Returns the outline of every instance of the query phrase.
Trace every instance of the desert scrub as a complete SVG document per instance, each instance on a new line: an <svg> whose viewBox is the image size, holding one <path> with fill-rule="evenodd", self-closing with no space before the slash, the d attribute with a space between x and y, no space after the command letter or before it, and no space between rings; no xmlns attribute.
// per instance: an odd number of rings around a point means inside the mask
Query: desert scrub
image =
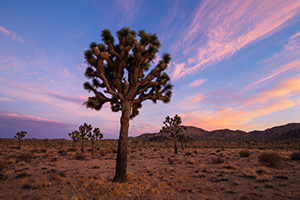
<svg viewBox="0 0 300 200"><path fill-rule="evenodd" d="M64 150L60 150L59 149L58 154L62 156L66 155L66 151Z"/></svg>
<svg viewBox="0 0 300 200"><path fill-rule="evenodd" d="M300 151L296 151L294 152L290 155L290 159L293 160L300 160Z"/></svg>
<svg viewBox="0 0 300 200"><path fill-rule="evenodd" d="M79 160L85 160L86 159L85 155L80 153L77 153L74 155L74 159Z"/></svg>
<svg viewBox="0 0 300 200"><path fill-rule="evenodd" d="M264 152L259 155L259 163L266 166L271 167L277 167L281 166L283 162L283 158L276 152L271 152L272 151L268 152Z"/></svg>
<svg viewBox="0 0 300 200"><path fill-rule="evenodd" d="M243 150L239 152L240 157L245 158L245 157L249 157L250 155L250 151L248 150Z"/></svg>
<svg viewBox="0 0 300 200"><path fill-rule="evenodd" d="M76 150L76 148L72 147L67 150L69 152L75 152Z"/></svg>
<svg viewBox="0 0 300 200"><path fill-rule="evenodd" d="M6 163L4 162L0 162L0 172L6 167Z"/></svg>
<svg viewBox="0 0 300 200"><path fill-rule="evenodd" d="M24 161L25 162L29 162L33 157L34 156L30 153L22 153L24 154L19 154L21 155L17 156L17 162Z"/></svg>

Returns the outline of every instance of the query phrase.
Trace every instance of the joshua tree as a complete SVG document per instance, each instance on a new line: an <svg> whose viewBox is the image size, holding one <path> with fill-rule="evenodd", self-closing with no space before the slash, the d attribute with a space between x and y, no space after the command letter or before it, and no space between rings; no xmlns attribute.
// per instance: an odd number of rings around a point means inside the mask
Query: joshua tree
<svg viewBox="0 0 300 200"><path fill-rule="evenodd" d="M102 139L103 138L103 134L99 132L101 131L100 130L99 128L95 128L93 131L93 135L90 131L89 134L87 136L91 141L92 145L92 149L91 152L93 156L94 150L94 144L98 139Z"/></svg>
<svg viewBox="0 0 300 200"><path fill-rule="evenodd" d="M118 150L115 175L113 181L116 182L127 182L127 177L126 173L127 169L127 154L128 140L129 120L134 118L139 114L139 110L142 106L142 102L149 99L156 103L159 99L165 103L169 103L172 93L172 86L169 82L171 78L163 71L166 69L171 58L169 54L164 54L161 59L155 66L154 60L161 44L155 34L146 33L144 30L140 30L137 35L135 31L126 28L122 28L117 32L118 42L116 45L114 42L114 38L109 30L106 29L102 31L102 39L105 44L98 44L94 42L90 44L90 49L84 52L85 59L89 66L86 70L85 74L87 78L93 81L84 83L84 88L90 92L93 92L93 96L88 98L85 104L87 108L91 108L99 111L105 103L110 103L112 112L121 111L119 139L118 146Z"/></svg>
<svg viewBox="0 0 300 200"><path fill-rule="evenodd" d="M79 140L80 139L80 135L79 131L76 130L68 134L71 139L72 139L73 143L72 142L72 147L75 147L75 142Z"/></svg>
<svg viewBox="0 0 300 200"><path fill-rule="evenodd" d="M92 130L92 126L91 125L87 125L85 122L83 126L82 124L79 128L80 133L80 137L82 141L82 146L81 151L83 154L84 150L84 140L86 140L86 135L90 134Z"/></svg>
<svg viewBox="0 0 300 200"><path fill-rule="evenodd" d="M178 140L180 141L182 150L184 149L184 144L183 146L184 140L185 142L187 140L187 136L182 133L178 135Z"/></svg>
<svg viewBox="0 0 300 200"><path fill-rule="evenodd" d="M164 125L162 128L162 132L163 131L171 133L172 139L173 137L174 145L174 153L176 154L178 153L178 149L176 143L176 139L179 135L181 132L183 128L183 127L178 126L181 124L181 117L176 114L173 119L168 116L165 118Z"/></svg>
<svg viewBox="0 0 300 200"><path fill-rule="evenodd" d="M21 149L21 140L26 136L27 132L25 131L19 131L21 132L17 132L15 136L15 137L18 141L19 147L17 148Z"/></svg>

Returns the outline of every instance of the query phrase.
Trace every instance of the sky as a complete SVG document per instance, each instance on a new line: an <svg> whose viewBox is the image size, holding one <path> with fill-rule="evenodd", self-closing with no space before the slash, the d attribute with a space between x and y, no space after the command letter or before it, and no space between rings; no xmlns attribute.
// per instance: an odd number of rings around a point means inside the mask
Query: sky
<svg viewBox="0 0 300 200"><path fill-rule="evenodd" d="M183 125L199 127L209 131L226 128L245 131L262 130L273 126L300 121L300 0L294 0L213 0L150 0L58 0L47 1L31 0L26 1L16 0L0 1L0 138L13 138L16 132L23 130L28 131L27 138L68 138L68 134L86 122L95 127L99 127L105 138L118 138L120 122L120 113L111 112L109 104L104 106L100 111L91 110L82 105L90 95L82 86L87 80L84 75L86 65L83 54L91 42L101 43L101 30L110 29L114 37L117 31L123 27L138 31L142 29L149 33L156 33L162 45L157 55L157 60L165 53L170 53L172 58L166 72L171 76L171 82L174 86L171 102L167 104L160 102L154 104L149 101L145 101L139 115L130 122L129 136L135 136L145 133L157 132L162 128L165 116L181 115Z"/></svg>

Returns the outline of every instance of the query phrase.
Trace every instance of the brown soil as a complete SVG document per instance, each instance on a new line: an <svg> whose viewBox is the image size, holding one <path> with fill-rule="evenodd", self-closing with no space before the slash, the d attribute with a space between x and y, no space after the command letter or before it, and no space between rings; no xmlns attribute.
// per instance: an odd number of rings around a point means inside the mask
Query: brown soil
<svg viewBox="0 0 300 200"><path fill-rule="evenodd" d="M298 147L282 149L272 149L284 158L281 165L273 168L260 165L258 158L261 153L269 150L253 147L249 148L250 157L241 157L239 153L246 148L236 148L241 143L236 143L235 148L201 147L190 145L184 151L180 149L177 155L173 154L172 144L147 143L139 144L135 141L131 142L128 155L128 183L113 183L112 179L114 175L116 152L116 141L110 140L101 141L97 144L95 156L90 155L90 145L86 143L86 151L83 155L79 154L79 142L77 150L71 149L71 141L61 140L25 140L21 150L16 148L16 141L0 139L0 199L138 199L245 199L300 199L300 161L290 159L289 157Z"/></svg>

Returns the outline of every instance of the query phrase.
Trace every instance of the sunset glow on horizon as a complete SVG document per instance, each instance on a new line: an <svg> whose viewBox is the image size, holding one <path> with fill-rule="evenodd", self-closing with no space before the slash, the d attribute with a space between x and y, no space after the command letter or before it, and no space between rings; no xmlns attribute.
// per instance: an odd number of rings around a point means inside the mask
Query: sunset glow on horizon
<svg viewBox="0 0 300 200"><path fill-rule="evenodd" d="M68 138L68 133L76 129L85 122L95 127L99 127L105 138L118 138L121 113L112 112L108 103L99 111L85 108L83 104L88 97L93 95L83 89L83 83L87 80L84 75L86 65L83 54L91 42L101 43L101 30L110 29L117 43L116 32L124 26L136 31L143 29L148 33L156 33L162 45L157 55L157 61L165 53L170 53L172 58L167 70L174 88L171 102L167 104L160 102L154 104L149 101L144 102L139 115L130 122L129 136L135 136L145 133L159 132L166 116L181 115L183 125L199 127L208 131L227 128L235 130L239 129L244 131L261 130L274 126L294 122L300 122L300 0L267 0L263 1L249 0L242 1L232 0L226 1L218 0L184 1L180 0L150 1L132 0L94 1L66 1L1 1L0 9L0 138L13 138L16 132L23 130L28 132L27 137L44 138Z"/></svg>

